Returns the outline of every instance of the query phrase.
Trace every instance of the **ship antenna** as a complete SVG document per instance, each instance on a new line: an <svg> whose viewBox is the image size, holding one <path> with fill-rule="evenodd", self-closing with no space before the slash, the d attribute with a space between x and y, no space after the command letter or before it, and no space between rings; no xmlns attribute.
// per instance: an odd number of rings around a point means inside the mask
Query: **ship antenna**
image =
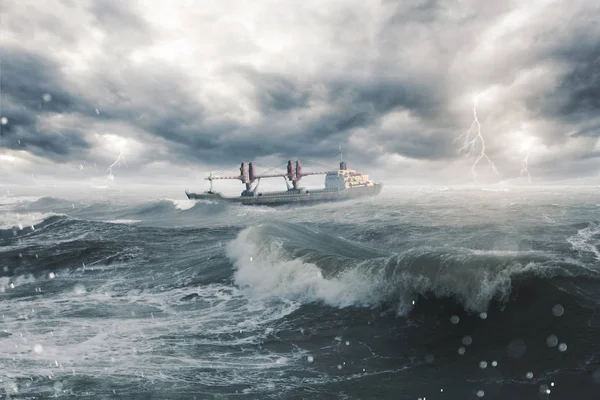
<svg viewBox="0 0 600 400"><path fill-rule="evenodd" d="M212 176L213 178L213 172L211 171L209 175L209 182L210 186L209 190L212 194L213 190L213 181Z"/></svg>

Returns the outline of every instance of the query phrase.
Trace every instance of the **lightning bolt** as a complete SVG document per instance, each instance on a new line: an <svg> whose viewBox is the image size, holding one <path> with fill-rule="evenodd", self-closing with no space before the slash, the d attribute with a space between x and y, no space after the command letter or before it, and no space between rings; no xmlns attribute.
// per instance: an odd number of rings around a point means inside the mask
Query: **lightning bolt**
<svg viewBox="0 0 600 400"><path fill-rule="evenodd" d="M105 172L107 172L109 173L108 178L110 181L114 181L115 178L112 172L112 168L115 167L119 166L122 159L124 160L124 157L122 149L120 149L120 152L117 158L109 167Z"/></svg>
<svg viewBox="0 0 600 400"><path fill-rule="evenodd" d="M523 176L526 172L528 179L528 183L531 183L531 178L530 174L528 170L528 161L530 153L529 149L527 149L525 158L522 164L522 168L520 174L520 176Z"/></svg>
<svg viewBox="0 0 600 400"><path fill-rule="evenodd" d="M496 175L500 177L500 175L493 163L486 153L485 141L481 133L481 125L477 116L478 95L473 98L473 121L469 129L458 137L455 141L462 139L464 140L464 145L459 150L459 152L466 152L468 156L474 155L478 142L480 142L481 150L471 168L471 172L475 180L477 179L476 168L477 164L483 159L485 158L492 168Z"/></svg>

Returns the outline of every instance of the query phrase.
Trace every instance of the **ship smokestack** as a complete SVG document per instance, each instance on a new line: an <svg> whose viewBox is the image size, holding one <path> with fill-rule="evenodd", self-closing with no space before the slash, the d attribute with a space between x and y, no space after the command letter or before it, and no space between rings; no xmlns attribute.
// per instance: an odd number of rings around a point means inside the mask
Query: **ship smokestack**
<svg viewBox="0 0 600 400"><path fill-rule="evenodd" d="M296 163L296 179L299 180L302 176L302 168L301 164L299 160L297 160Z"/></svg>
<svg viewBox="0 0 600 400"><path fill-rule="evenodd" d="M287 177L290 181L294 180L294 174L291 160L288 160L287 169Z"/></svg>
<svg viewBox="0 0 600 400"><path fill-rule="evenodd" d="M251 161L248 165L248 178L246 182L245 183L247 192L251 190L251 186L255 179L254 167Z"/></svg>
<svg viewBox="0 0 600 400"><path fill-rule="evenodd" d="M254 169L252 162L250 162L249 165L249 181L252 182L255 180L255 176Z"/></svg>
<svg viewBox="0 0 600 400"><path fill-rule="evenodd" d="M246 165L242 161L240 168L240 179L242 182L243 183L247 183L248 181L248 170Z"/></svg>
<svg viewBox="0 0 600 400"><path fill-rule="evenodd" d="M297 189L299 180L302 178L302 167L299 160L296 160L295 167L295 176L292 182L293 184L294 189Z"/></svg>
<svg viewBox="0 0 600 400"><path fill-rule="evenodd" d="M341 161L343 162L340 162L340 170L346 170L347 168L346 162L345 161Z"/></svg>

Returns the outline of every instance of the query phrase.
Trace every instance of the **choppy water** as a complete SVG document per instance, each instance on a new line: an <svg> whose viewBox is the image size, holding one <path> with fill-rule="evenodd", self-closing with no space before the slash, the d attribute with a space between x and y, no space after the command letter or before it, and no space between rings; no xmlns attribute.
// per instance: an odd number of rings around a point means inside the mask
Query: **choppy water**
<svg viewBox="0 0 600 400"><path fill-rule="evenodd" d="M150 398L339 399L597 399L600 392L600 188L489 189L385 188L380 197L304 207L263 208L165 199L152 201L39 198L11 195L0 198L0 396L19 398L72 397L146 399Z"/></svg>

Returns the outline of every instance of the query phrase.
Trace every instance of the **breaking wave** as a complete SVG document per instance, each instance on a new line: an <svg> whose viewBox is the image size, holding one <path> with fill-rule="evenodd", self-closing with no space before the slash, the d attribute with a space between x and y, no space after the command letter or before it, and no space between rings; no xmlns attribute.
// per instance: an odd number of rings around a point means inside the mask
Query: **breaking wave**
<svg viewBox="0 0 600 400"><path fill-rule="evenodd" d="M393 253L355 243L297 225L277 223L267 223L245 229L228 245L227 254L236 267L235 282L252 296L263 297L275 296L306 302L321 302L334 307L360 306L374 307L387 303L393 304L399 314L404 315L411 310L414 300L419 297L450 298L469 312L485 312L493 301L501 304L509 302L513 287L533 284L537 281L585 276L598 279L598 274L575 260L535 251L518 252L480 251L462 248L434 247L415 248L398 253Z"/></svg>

